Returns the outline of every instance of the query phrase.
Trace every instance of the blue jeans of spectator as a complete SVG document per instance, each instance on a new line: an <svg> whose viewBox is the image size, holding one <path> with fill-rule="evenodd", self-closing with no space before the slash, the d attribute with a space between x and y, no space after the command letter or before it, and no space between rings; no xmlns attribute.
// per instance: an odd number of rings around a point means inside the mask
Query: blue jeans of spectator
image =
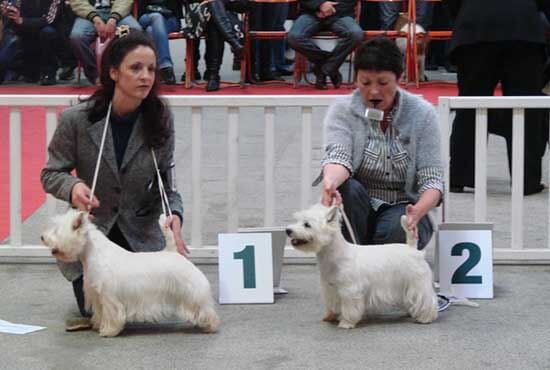
<svg viewBox="0 0 550 370"><path fill-rule="evenodd" d="M402 3L380 2L379 6L381 29L385 30L389 30L393 28L402 7ZM432 19L432 12L433 4L422 0L416 1L416 22L426 30L430 27Z"/></svg>
<svg viewBox="0 0 550 370"><path fill-rule="evenodd" d="M352 17L338 17L334 16L322 19L310 14L301 14L293 25L288 35L288 41L289 45L307 58L312 63L322 70L326 75L330 75L337 71L346 58L363 39L363 31ZM320 49L310 38L322 30L329 30L336 34L339 38L337 44L331 52Z"/></svg>
<svg viewBox="0 0 550 370"><path fill-rule="evenodd" d="M12 29L6 28L5 27L2 40L0 42L0 78L4 77L6 70L11 69L20 45L20 39Z"/></svg>
<svg viewBox="0 0 550 370"><path fill-rule="evenodd" d="M344 209L354 231L358 243L362 245L371 244L406 243L406 235L400 224L400 217L405 214L405 208L407 204L402 203L394 204L384 204L376 211L372 208L366 187L360 182L353 178L349 178L338 189L343 199ZM417 226L419 239L418 242L418 249L423 249L429 241L433 233L433 227L427 215L420 220ZM349 242L353 242L344 223L342 223L342 231L344 236Z"/></svg>
<svg viewBox="0 0 550 370"><path fill-rule="evenodd" d="M174 16L167 18L159 13L146 13L139 18L139 22L143 29L150 35L154 42L157 52L157 63L160 69L174 66L170 54L168 34L179 30L179 23Z"/></svg>
<svg viewBox="0 0 550 370"><path fill-rule="evenodd" d="M92 22L86 19L78 17L75 20L70 36L70 40L71 46L76 57L83 67L85 75L92 84L96 81L98 74L96 63L95 50L91 47L92 42L97 38L97 33ZM131 16L126 16L117 23L117 26L122 25L127 25L131 28L140 30L142 29L138 22ZM97 12L100 17L105 21L108 19L110 10L106 9L98 9Z"/></svg>

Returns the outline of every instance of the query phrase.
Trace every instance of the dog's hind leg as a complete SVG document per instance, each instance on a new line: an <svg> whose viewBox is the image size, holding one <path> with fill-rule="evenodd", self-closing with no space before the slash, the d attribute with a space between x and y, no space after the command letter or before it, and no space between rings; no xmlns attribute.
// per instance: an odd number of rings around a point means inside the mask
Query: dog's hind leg
<svg viewBox="0 0 550 370"><path fill-rule="evenodd" d="M364 298L361 296L357 297L342 297L341 302L341 312L340 321L338 327L346 329L350 329L354 328L359 321L363 318L365 306Z"/></svg>
<svg viewBox="0 0 550 370"><path fill-rule="evenodd" d="M434 292L430 282L429 284L423 284L420 282L414 286L410 286L406 294L407 306L407 310L409 314L416 322L425 324L430 323L437 319L438 313L437 297Z"/></svg>
<svg viewBox="0 0 550 370"><path fill-rule="evenodd" d="M104 297L100 297L102 309L101 320L99 324L99 334L104 337L112 337L116 336L123 330L126 319L125 309L123 305L119 302L113 299L107 299Z"/></svg>

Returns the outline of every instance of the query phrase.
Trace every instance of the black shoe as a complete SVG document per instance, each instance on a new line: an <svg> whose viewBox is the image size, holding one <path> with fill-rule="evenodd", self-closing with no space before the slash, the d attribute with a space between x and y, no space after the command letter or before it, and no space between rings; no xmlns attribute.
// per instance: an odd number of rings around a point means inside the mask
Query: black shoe
<svg viewBox="0 0 550 370"><path fill-rule="evenodd" d="M463 193L464 191L464 187L462 186L451 186L450 188L450 192L455 193Z"/></svg>
<svg viewBox="0 0 550 370"><path fill-rule="evenodd" d="M206 90L207 92L216 91L220 89L220 79L219 75L217 76L210 76L212 77L208 80L207 81Z"/></svg>
<svg viewBox="0 0 550 370"><path fill-rule="evenodd" d="M58 76L58 79L64 81L70 81L74 79L74 71L75 67L71 66L64 66L66 67L62 67L60 72Z"/></svg>
<svg viewBox="0 0 550 370"><path fill-rule="evenodd" d="M45 74L41 77L40 81L40 85L45 86L47 86L56 85L57 83L56 79L55 74Z"/></svg>
<svg viewBox="0 0 550 370"><path fill-rule="evenodd" d="M425 70L432 71L437 71L439 68L437 64L433 63L427 63L424 68Z"/></svg>
<svg viewBox="0 0 550 370"><path fill-rule="evenodd" d="M329 77L335 89L336 89L340 88L343 79L342 74L338 71L335 72L329 75Z"/></svg>
<svg viewBox="0 0 550 370"><path fill-rule="evenodd" d="M23 77L23 81L27 83L35 83L39 81L41 79L37 76L24 75Z"/></svg>
<svg viewBox="0 0 550 370"><path fill-rule="evenodd" d="M541 183L539 185L531 188L525 188L524 191L524 195L531 195L539 193L543 191L545 187L545 185Z"/></svg>
<svg viewBox="0 0 550 370"><path fill-rule="evenodd" d="M258 81L284 81L284 79L275 75L275 74L271 72L267 72L265 73L261 73L260 72Z"/></svg>
<svg viewBox="0 0 550 370"><path fill-rule="evenodd" d="M316 78L315 87L316 89L323 90L327 90L328 88L326 80L326 74L322 71L320 67L316 66L313 69L314 74Z"/></svg>
<svg viewBox="0 0 550 370"><path fill-rule="evenodd" d="M282 76L291 76L295 73L294 72L288 69L284 68L280 68L276 70L276 74L277 73Z"/></svg>
<svg viewBox="0 0 550 370"><path fill-rule="evenodd" d="M176 84L176 80L173 69L172 67L165 67L160 70L160 78L163 83L168 85L172 85Z"/></svg>
<svg viewBox="0 0 550 370"><path fill-rule="evenodd" d="M194 73L194 80L198 81L201 80L201 73L200 73L197 68ZM186 73L184 72L181 77L181 82L185 82L186 77ZM204 77L206 79L207 79L206 75L206 71Z"/></svg>
<svg viewBox="0 0 550 370"><path fill-rule="evenodd" d="M457 73L457 67L449 63L445 63L444 68L445 68L447 72L452 73Z"/></svg>

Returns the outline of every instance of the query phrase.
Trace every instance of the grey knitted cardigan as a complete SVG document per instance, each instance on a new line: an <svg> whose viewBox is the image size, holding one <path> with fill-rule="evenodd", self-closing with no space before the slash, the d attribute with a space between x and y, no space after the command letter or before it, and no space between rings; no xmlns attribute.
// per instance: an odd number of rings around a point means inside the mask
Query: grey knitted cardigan
<svg viewBox="0 0 550 370"><path fill-rule="evenodd" d="M410 157L410 163L407 173L404 190L408 198L414 203L419 197L417 179L417 170L427 167L433 167L440 168L443 175L441 155L441 138L437 115L435 109L431 103L420 97L398 88L398 107L393 117L392 125L400 136ZM332 146L336 144L343 145L346 151L351 154L352 166L352 176L363 160L363 154L368 134L367 125L372 123L364 116L366 107L358 90L355 90L352 94L337 98L330 106L324 120L324 126L325 150L329 151ZM323 161L323 165L330 162Z"/></svg>

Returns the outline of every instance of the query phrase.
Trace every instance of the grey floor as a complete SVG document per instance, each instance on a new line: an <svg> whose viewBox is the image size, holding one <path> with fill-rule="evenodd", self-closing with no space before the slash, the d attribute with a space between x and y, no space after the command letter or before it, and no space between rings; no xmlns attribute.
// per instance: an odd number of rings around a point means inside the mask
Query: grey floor
<svg viewBox="0 0 550 370"><path fill-rule="evenodd" d="M295 369L441 369L550 369L550 323L548 316L550 303L549 266L495 266L495 299L479 300L480 308L452 306L441 314L437 321L428 325L414 324L410 318L391 315L370 318L355 329L348 331L320 321L323 313L320 297L318 271L315 265L284 265L281 285L289 291L288 295L278 297L273 305L231 305L217 306L222 323L217 334L203 334L183 322L167 322L156 325L129 325L118 338L104 339L94 332L64 332L64 320L78 314L69 283L62 278L54 265L18 265L0 264L0 320L46 326L45 330L21 336L0 334L0 369L13 370L53 369ZM217 265L200 265L212 284L214 293L217 298Z"/></svg>

